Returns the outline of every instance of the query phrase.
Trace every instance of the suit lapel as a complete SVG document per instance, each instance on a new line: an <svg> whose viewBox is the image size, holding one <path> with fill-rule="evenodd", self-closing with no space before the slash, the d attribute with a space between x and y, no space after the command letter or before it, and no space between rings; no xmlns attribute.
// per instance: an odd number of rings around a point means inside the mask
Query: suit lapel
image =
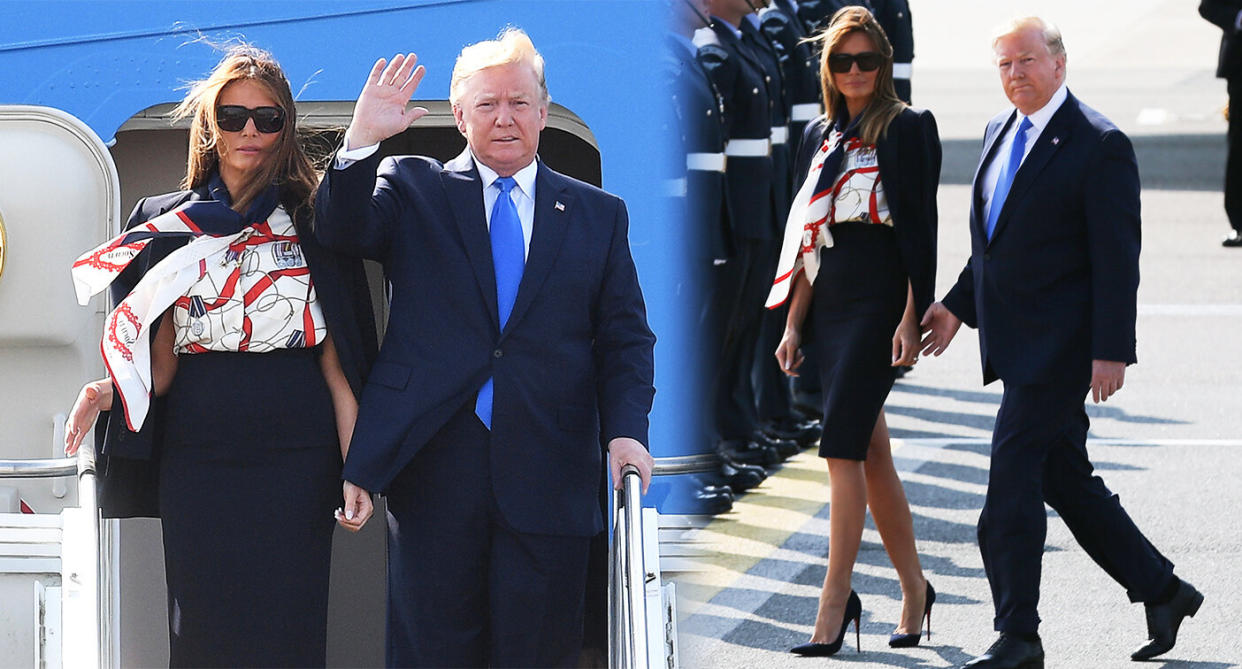
<svg viewBox="0 0 1242 669"><path fill-rule="evenodd" d="M441 174L441 179L460 237L493 326L498 329L498 320L495 275L483 204L481 179L466 151L447 164Z"/></svg>
<svg viewBox="0 0 1242 669"><path fill-rule="evenodd" d="M993 241L999 236L1022 197L1054 155L1067 140L1070 127L1069 121L1072 108L1076 108L1076 101L1069 95L1043 130L1018 170L1002 208L992 237Z"/></svg>
<svg viewBox="0 0 1242 669"><path fill-rule="evenodd" d="M972 193L973 201L971 223L979 234L986 236L984 229L984 221L986 217L984 196L982 191L985 186L983 177L994 156L999 141L1013 122L1016 116L1016 110L1002 123L996 124L985 140L985 146L974 176Z"/></svg>
<svg viewBox="0 0 1242 669"><path fill-rule="evenodd" d="M527 310L549 275L561 248L570 218L573 214L573 199L563 179L540 161L536 176L534 221L529 253L513 308L501 337L512 330Z"/></svg>

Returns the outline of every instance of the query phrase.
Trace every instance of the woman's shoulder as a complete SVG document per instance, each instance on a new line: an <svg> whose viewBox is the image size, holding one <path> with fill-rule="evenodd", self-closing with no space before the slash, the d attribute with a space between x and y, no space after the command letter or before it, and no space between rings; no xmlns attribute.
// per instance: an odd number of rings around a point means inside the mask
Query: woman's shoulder
<svg viewBox="0 0 1242 669"><path fill-rule="evenodd" d="M164 213L183 203L193 195L193 190L182 190L149 196L139 199L134 208L126 225L127 229Z"/></svg>
<svg viewBox="0 0 1242 669"><path fill-rule="evenodd" d="M929 123L934 124L935 122L934 116L930 110L910 106L906 105L895 118L893 122L914 125L925 125Z"/></svg>

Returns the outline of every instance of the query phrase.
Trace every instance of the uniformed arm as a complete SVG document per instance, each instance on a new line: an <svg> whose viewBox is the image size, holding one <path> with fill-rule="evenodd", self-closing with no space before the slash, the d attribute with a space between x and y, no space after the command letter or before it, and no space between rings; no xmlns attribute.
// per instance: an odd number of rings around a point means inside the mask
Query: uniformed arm
<svg viewBox="0 0 1242 669"><path fill-rule="evenodd" d="M1124 381L1125 366L1136 362L1136 322L1141 240L1140 185L1137 163L1130 140L1118 129L1103 134L1086 171L1088 180L1084 205L1091 272L1092 395L1096 402L1103 401L1120 389Z"/></svg>
<svg viewBox="0 0 1242 669"><path fill-rule="evenodd" d="M655 338L647 323L645 306L628 242L628 217L623 201L614 197L615 210L609 251L596 310L594 347L601 440L609 447L610 468L617 475L624 464L636 464L642 473L644 489L648 484L652 467L649 453L648 418L655 392L653 351ZM614 477L614 484L619 484L619 478Z"/></svg>
<svg viewBox="0 0 1242 669"><path fill-rule="evenodd" d="M325 246L346 254L381 260L388 248L392 228L399 219L400 203L392 183L382 175L377 178L378 153L339 168L334 163L326 172L316 198L315 235ZM412 53L407 56L398 54L389 62L381 58L374 65L356 103L353 116L345 137L345 149L355 149L370 146L402 132L413 122L428 112L422 107L405 108L426 71L422 66L415 67L418 58Z"/></svg>
<svg viewBox="0 0 1242 669"><path fill-rule="evenodd" d="M1230 2L1223 0L1201 0L1199 7L1199 13L1205 19L1221 28L1228 35L1232 35L1238 32L1239 11L1242 11L1242 6L1235 2Z"/></svg>

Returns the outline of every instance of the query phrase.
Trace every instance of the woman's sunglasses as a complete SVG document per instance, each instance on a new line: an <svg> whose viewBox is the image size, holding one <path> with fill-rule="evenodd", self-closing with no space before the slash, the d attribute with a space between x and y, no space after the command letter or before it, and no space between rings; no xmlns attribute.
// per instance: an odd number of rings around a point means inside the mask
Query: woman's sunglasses
<svg viewBox="0 0 1242 669"><path fill-rule="evenodd" d="M848 73L852 67L856 62L861 72L869 72L877 70L884 61L882 54L875 52L862 52L857 54L839 53L831 54L828 59L829 69L835 73Z"/></svg>
<svg viewBox="0 0 1242 669"><path fill-rule="evenodd" d="M216 116L217 124L221 130L232 132L238 132L243 130L249 118L254 120L256 130L264 134L277 133L283 129L285 121L285 111L280 107L267 106L251 109L237 105L223 105L216 108Z"/></svg>

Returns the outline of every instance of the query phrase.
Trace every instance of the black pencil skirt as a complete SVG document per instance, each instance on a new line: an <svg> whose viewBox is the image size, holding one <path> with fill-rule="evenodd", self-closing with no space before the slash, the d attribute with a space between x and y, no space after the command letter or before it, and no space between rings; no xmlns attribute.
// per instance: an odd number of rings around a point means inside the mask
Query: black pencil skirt
<svg viewBox="0 0 1242 669"><path fill-rule="evenodd" d="M168 591L170 666L269 667L324 666L333 511L341 502L341 463L332 404L315 352L303 349L262 353L210 353L180 356L174 382L168 396L166 428L160 466L160 500Z"/></svg>
<svg viewBox="0 0 1242 669"><path fill-rule="evenodd" d="M895 380L895 369L892 365L892 339L903 314L907 298L908 280L900 255L893 228L883 225L849 222L831 226L834 246L821 249L819 271L813 286L811 317L813 329L810 342L819 362L824 401L823 431L819 451L821 457L865 460L870 437L879 414Z"/></svg>

